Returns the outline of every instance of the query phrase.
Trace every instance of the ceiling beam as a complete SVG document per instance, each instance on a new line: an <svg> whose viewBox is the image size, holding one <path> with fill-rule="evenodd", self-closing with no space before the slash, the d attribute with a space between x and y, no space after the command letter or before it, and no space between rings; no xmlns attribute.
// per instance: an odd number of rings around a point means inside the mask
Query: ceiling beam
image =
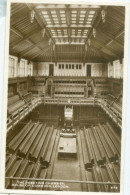
<svg viewBox="0 0 130 195"><path fill-rule="evenodd" d="M56 52L57 54L56 49L56 45L54 51L53 49L54 61L57 62Z"/></svg>
<svg viewBox="0 0 130 195"><path fill-rule="evenodd" d="M124 34L125 31L124 28L122 29L115 35L115 39L119 38L122 34Z"/></svg>
<svg viewBox="0 0 130 195"><path fill-rule="evenodd" d="M40 41L35 44L34 42L33 45L24 50L25 51L20 52L20 55L23 56L30 52L32 50L36 47L38 47L38 49L42 42L44 44L44 48L43 49L48 46L48 40L42 40L44 41Z"/></svg>
<svg viewBox="0 0 130 195"><path fill-rule="evenodd" d="M40 15L38 10L34 7L34 4L30 4L28 3L26 4L28 8L30 11L33 10L35 11L35 18L42 30L44 28L46 30L46 34L48 38L51 38L51 36L47 28L43 22ZM53 43L55 43L55 42L52 38Z"/></svg>
<svg viewBox="0 0 130 195"><path fill-rule="evenodd" d="M108 50L110 53L118 58L121 56L116 52L116 51L112 49L107 47L106 44L104 44L100 43L97 39L93 40L93 45L95 41L97 45L98 44L100 47L98 50L102 51L104 49Z"/></svg>
<svg viewBox="0 0 130 195"><path fill-rule="evenodd" d="M50 47L49 45L47 48L34 55L31 59L32 60L39 56L40 55L47 52Z"/></svg>
<svg viewBox="0 0 130 195"><path fill-rule="evenodd" d="M85 43L77 42L73 43L72 41L70 44L66 42L56 42L56 45L85 45Z"/></svg>
<svg viewBox="0 0 130 195"><path fill-rule="evenodd" d="M73 35L69 37L72 38L77 38L84 39L88 37L86 36L76 36ZM51 36L54 38L69 38L68 34L67 36Z"/></svg>
<svg viewBox="0 0 130 195"><path fill-rule="evenodd" d="M71 51L67 51L63 52L65 51L61 52L63 51L59 52L59 51L55 53L62 54L71 54L69 53L74 54L79 54L80 53L81 55L81 52L75 51L76 52L73 51L69 52Z"/></svg>
<svg viewBox="0 0 130 195"><path fill-rule="evenodd" d="M71 24L69 27L72 28L89 28L87 29L92 28L92 25L88 24L87 25L77 24ZM48 28L55 28L53 29L58 28L68 28L68 26L67 24L58 25L60 24L53 25L49 25L51 24L45 26Z"/></svg>
<svg viewBox="0 0 130 195"><path fill-rule="evenodd" d="M27 40L32 36L41 31L41 29L37 29L35 30L32 32L31 32L24 36L20 33L21 34L21 38L23 39L17 40L10 45L10 49L14 49L16 46L22 42ZM16 29L11 27L11 30L16 34L17 34L17 30ZM19 34L19 36L20 36L20 35Z"/></svg>
<svg viewBox="0 0 130 195"><path fill-rule="evenodd" d="M24 14L20 14L22 13L20 12L15 13L17 14L11 15L10 21L11 19L10 23L12 26L19 23L23 20L27 20L25 19L28 18L28 10L24 10Z"/></svg>
<svg viewBox="0 0 130 195"><path fill-rule="evenodd" d="M93 27L94 28L96 29L99 25L101 21L101 15L100 11L102 10L99 9L96 13L96 18L94 22ZM92 38L93 34L93 29L90 29L90 31L88 37L90 40ZM83 62L85 63L86 55L87 51L84 52ZM107 7L107 6L105 6L104 8L106 11Z"/></svg>
<svg viewBox="0 0 130 195"><path fill-rule="evenodd" d="M11 27L10 30L21 38L23 39L23 37L24 37L20 31L13 27Z"/></svg>
<svg viewBox="0 0 130 195"><path fill-rule="evenodd" d="M96 5L88 5L84 3L85 4L77 4L79 5L71 4L44 4L36 5L36 9L44 10L45 9L57 9L61 8L64 9L69 8L72 9L70 8L75 9L81 9L81 8L85 10L88 9L89 11L92 10L98 9L102 6Z"/></svg>
<svg viewBox="0 0 130 195"><path fill-rule="evenodd" d="M99 51L96 47L92 46L91 47L92 51L93 50L101 56L103 56L103 58L108 59L106 60L110 61L112 57L104 52L100 50Z"/></svg>
<svg viewBox="0 0 130 195"><path fill-rule="evenodd" d="M71 21L71 10L69 9L69 5L67 5L66 12L66 19L67 27L70 27ZM62 26L61 24L60 26Z"/></svg>
<svg viewBox="0 0 130 195"><path fill-rule="evenodd" d="M39 47L39 45L40 43L36 45L36 44L31 41L28 41L32 44L31 49L33 49L35 47L39 48L41 51L42 52L46 51L45 50ZM12 50L11 47L10 50ZM30 36L30 35L29 34L29 36ZM48 45L48 44L47 43L47 45ZM27 49L28 49L28 48L27 47ZM23 53L22 54L23 56Z"/></svg>
<svg viewBox="0 0 130 195"><path fill-rule="evenodd" d="M124 18L126 18L119 13L118 12L111 9L109 9L108 21L110 19L111 22L112 20L112 23L117 23L117 24L122 26L123 24L124 26Z"/></svg>
<svg viewBox="0 0 130 195"><path fill-rule="evenodd" d="M108 38L109 40L110 38L110 41L114 42L120 46L120 47L124 48L124 45L122 44L117 40L115 40L119 37L117 37L118 33L116 36L111 35L111 34L106 32L105 30L105 32L101 30L100 31L98 28L97 33L99 33ZM125 30L122 30L122 34L124 31ZM121 34L120 35L121 37Z"/></svg>
<svg viewBox="0 0 130 195"><path fill-rule="evenodd" d="M104 59L95 57L96 58L91 59L91 58L86 59L85 63L107 63L108 61ZM67 58L63 59L64 58L60 59L59 58L58 62L73 63L83 63L83 62L81 58L73 59L75 58L71 59L65 59ZM39 59L35 60L35 59L32 61L40 62L44 62L42 61L48 62L52 61L48 58L42 58L44 59L41 59L37 60Z"/></svg>

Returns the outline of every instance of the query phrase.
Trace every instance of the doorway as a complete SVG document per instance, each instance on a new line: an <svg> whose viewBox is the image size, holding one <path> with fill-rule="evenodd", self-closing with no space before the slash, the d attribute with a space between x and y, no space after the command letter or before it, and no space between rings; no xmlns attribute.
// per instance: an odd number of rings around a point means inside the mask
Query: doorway
<svg viewBox="0 0 130 195"><path fill-rule="evenodd" d="M53 76L54 72L54 69L53 64L49 64L49 76Z"/></svg>
<svg viewBox="0 0 130 195"><path fill-rule="evenodd" d="M87 77L91 77L91 65L89 65L91 64L87 65L86 71L86 75Z"/></svg>

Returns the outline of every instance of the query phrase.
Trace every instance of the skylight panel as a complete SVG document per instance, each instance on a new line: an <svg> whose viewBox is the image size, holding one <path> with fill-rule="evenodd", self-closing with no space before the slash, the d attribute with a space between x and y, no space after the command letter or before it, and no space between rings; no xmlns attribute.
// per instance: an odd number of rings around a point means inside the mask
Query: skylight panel
<svg viewBox="0 0 130 195"><path fill-rule="evenodd" d="M95 11L89 11L89 14L95 14Z"/></svg>
<svg viewBox="0 0 130 195"><path fill-rule="evenodd" d="M60 10L61 15L62 14L66 12L64 10Z"/></svg>
<svg viewBox="0 0 130 195"><path fill-rule="evenodd" d="M80 18L80 21L84 21L84 18Z"/></svg>
<svg viewBox="0 0 130 195"><path fill-rule="evenodd" d="M72 10L74 11L70 11L75 14L76 13L78 12L76 10Z"/></svg>
<svg viewBox="0 0 130 195"><path fill-rule="evenodd" d="M60 14L61 17L65 17L65 14Z"/></svg>
<svg viewBox="0 0 130 195"><path fill-rule="evenodd" d="M84 18L86 16L84 14L80 14L80 17Z"/></svg>
<svg viewBox="0 0 130 195"><path fill-rule="evenodd" d="M91 24L91 22L89 21L87 21L87 24Z"/></svg>
<svg viewBox="0 0 130 195"><path fill-rule="evenodd" d="M87 21L92 21L92 18L88 18Z"/></svg>
<svg viewBox="0 0 130 195"><path fill-rule="evenodd" d="M46 21L50 21L50 18L45 18Z"/></svg>
<svg viewBox="0 0 130 195"><path fill-rule="evenodd" d="M70 15L73 17L74 17L78 16L75 14Z"/></svg>
<svg viewBox="0 0 130 195"><path fill-rule="evenodd" d="M90 14L88 16L89 18L93 18L94 15Z"/></svg>
<svg viewBox="0 0 130 195"><path fill-rule="evenodd" d="M86 21L86 24L90 24L92 23L88 21L87 23Z"/></svg>
<svg viewBox="0 0 130 195"><path fill-rule="evenodd" d="M79 13L85 14L87 12L83 10Z"/></svg>
<svg viewBox="0 0 130 195"><path fill-rule="evenodd" d="M55 25L56 24L60 23L58 21L54 21Z"/></svg>
<svg viewBox="0 0 130 195"><path fill-rule="evenodd" d="M53 18L54 23L55 22L58 22L58 19L56 17L55 19Z"/></svg>
<svg viewBox="0 0 130 195"><path fill-rule="evenodd" d="M49 15L44 15L44 18L49 18Z"/></svg>
<svg viewBox="0 0 130 195"><path fill-rule="evenodd" d="M51 14L56 14L56 11L51 11Z"/></svg>
<svg viewBox="0 0 130 195"><path fill-rule="evenodd" d="M51 22L49 21L47 21L47 24L51 24Z"/></svg>
<svg viewBox="0 0 130 195"><path fill-rule="evenodd" d="M57 18L57 15L56 14L52 14L52 16L53 18Z"/></svg>
<svg viewBox="0 0 130 195"><path fill-rule="evenodd" d="M62 21L65 21L67 19L65 18L61 18Z"/></svg>
<svg viewBox="0 0 130 195"><path fill-rule="evenodd" d="M42 14L47 14L47 11L42 11Z"/></svg>

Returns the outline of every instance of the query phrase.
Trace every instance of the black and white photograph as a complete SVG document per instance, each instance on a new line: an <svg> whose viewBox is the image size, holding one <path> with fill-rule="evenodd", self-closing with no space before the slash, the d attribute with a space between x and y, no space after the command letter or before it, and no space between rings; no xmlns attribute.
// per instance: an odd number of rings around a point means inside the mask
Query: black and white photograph
<svg viewBox="0 0 130 195"><path fill-rule="evenodd" d="M125 95L124 84L124 80L127 76L126 72L127 66L125 55L125 45L126 27L125 23L126 15L126 5L120 4L115 4L73 3L59 2L53 1L44 3L44 1L10 1L8 3L8 27L6 35L6 59L7 73L6 77L7 81L5 103L6 110L5 121L6 125L5 146L5 190L28 193L33 192L41 193L58 191L63 192L94 192L121 193L123 166L122 162L124 147L123 140L125 129L124 130L123 116L125 119L124 100Z"/></svg>

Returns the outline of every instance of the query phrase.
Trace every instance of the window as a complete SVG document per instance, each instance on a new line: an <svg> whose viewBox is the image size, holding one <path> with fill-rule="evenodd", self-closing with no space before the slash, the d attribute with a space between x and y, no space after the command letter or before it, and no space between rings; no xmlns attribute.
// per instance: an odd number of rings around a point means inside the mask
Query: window
<svg viewBox="0 0 130 195"><path fill-rule="evenodd" d="M69 64L69 69L71 69L71 64Z"/></svg>
<svg viewBox="0 0 130 195"><path fill-rule="evenodd" d="M9 57L9 77L14 77L15 75L15 58Z"/></svg>
<svg viewBox="0 0 130 195"><path fill-rule="evenodd" d="M61 69L61 64L59 64L59 69Z"/></svg>
<svg viewBox="0 0 130 195"><path fill-rule="evenodd" d="M26 64L24 60L21 60L20 63L19 76L23 76L24 78L25 74L25 64Z"/></svg>
<svg viewBox="0 0 130 195"><path fill-rule="evenodd" d="M62 64L62 69L64 69L64 64Z"/></svg>
<svg viewBox="0 0 130 195"><path fill-rule="evenodd" d="M81 64L79 64L79 69L81 69Z"/></svg>
<svg viewBox="0 0 130 195"><path fill-rule="evenodd" d="M74 69L74 64L72 64L72 69Z"/></svg>
<svg viewBox="0 0 130 195"><path fill-rule="evenodd" d="M66 64L66 69L68 69L68 64Z"/></svg>
<svg viewBox="0 0 130 195"><path fill-rule="evenodd" d="M27 74L28 76L32 76L32 74L33 68L32 70L33 66L31 62L30 64L27 65Z"/></svg>
<svg viewBox="0 0 130 195"><path fill-rule="evenodd" d="M76 64L76 69L78 69L78 64Z"/></svg>

